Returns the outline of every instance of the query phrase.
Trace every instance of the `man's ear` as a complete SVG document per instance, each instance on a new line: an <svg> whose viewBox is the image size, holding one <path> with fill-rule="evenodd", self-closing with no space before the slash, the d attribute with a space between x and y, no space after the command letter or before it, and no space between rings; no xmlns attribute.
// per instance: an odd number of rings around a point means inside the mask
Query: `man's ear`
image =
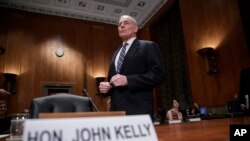
<svg viewBox="0 0 250 141"><path fill-rule="evenodd" d="M137 33L139 28L137 27L139 26L135 26L134 33L136 34Z"/></svg>

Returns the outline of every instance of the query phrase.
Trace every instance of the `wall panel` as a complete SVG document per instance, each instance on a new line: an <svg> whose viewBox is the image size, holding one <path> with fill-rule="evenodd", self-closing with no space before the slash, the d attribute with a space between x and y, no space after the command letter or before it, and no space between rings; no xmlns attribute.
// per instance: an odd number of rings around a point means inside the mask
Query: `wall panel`
<svg viewBox="0 0 250 141"><path fill-rule="evenodd" d="M44 82L59 83L75 83L75 94L82 95L83 88L86 88L93 99L101 110L106 110L106 99L96 95L96 84L94 79L97 75L106 76L108 69L109 63L112 53L119 45L121 41L117 35L117 27L115 26L67 18L46 15L26 12L15 10L1 8L0 20L6 21L0 23L0 27L6 27L6 30L1 30L0 42L6 47L6 53L0 57L4 58L1 62L1 73L5 72L18 74L18 86L17 93L9 98L9 105L10 113L15 112L22 112L24 108L29 108L31 100L36 97L44 96L42 88ZM55 54L55 49L60 48L64 50L64 56L58 58Z"/></svg>
<svg viewBox="0 0 250 141"><path fill-rule="evenodd" d="M224 106L227 100L232 99L237 92L238 94L239 76L240 70L250 64L249 56L247 53L247 49L242 27L238 8L237 4L237 0L222 0L218 1L210 0L203 1L197 0L190 1L180 0L180 3L182 18L186 48L190 73L193 99L202 105L212 106ZM204 47L214 47L218 55L219 73L210 75L206 73L205 63L203 58L196 53L197 50Z"/></svg>

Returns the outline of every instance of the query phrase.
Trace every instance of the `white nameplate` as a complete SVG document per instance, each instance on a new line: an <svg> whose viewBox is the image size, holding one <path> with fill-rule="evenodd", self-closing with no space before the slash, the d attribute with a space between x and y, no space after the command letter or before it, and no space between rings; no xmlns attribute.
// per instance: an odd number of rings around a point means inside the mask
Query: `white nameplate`
<svg viewBox="0 0 250 141"><path fill-rule="evenodd" d="M195 117L197 118L189 118L188 121L191 122L201 121L201 118L199 117Z"/></svg>
<svg viewBox="0 0 250 141"><path fill-rule="evenodd" d="M176 119L178 120L169 120L168 123L171 124L182 123L182 120Z"/></svg>
<svg viewBox="0 0 250 141"><path fill-rule="evenodd" d="M148 115L140 115L136 116L122 116L106 117L102 117L70 118L46 119L29 119L25 121L24 126L23 141L158 141L154 126L151 119Z"/></svg>

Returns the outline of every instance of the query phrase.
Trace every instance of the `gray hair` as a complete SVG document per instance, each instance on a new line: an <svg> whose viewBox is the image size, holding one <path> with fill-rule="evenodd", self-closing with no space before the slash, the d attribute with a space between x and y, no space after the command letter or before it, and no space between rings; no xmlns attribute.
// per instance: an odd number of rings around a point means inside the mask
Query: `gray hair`
<svg viewBox="0 0 250 141"><path fill-rule="evenodd" d="M119 19L121 19L123 17L129 17L127 18L131 19L132 22L137 26L138 26L137 22L135 18L129 15L121 15Z"/></svg>

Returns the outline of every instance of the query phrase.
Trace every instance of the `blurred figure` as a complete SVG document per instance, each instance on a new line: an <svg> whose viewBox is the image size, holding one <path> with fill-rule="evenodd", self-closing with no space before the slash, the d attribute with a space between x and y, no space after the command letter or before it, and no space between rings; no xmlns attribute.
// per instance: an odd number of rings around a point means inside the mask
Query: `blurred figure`
<svg viewBox="0 0 250 141"><path fill-rule="evenodd" d="M180 105L178 100L177 99L173 99L172 108L169 110L168 111L166 116L168 119L169 120L182 120L183 118L182 114L179 109Z"/></svg>
<svg viewBox="0 0 250 141"><path fill-rule="evenodd" d="M0 100L0 134L4 134L8 133L10 126L11 123L10 118L7 117L7 106L6 101L2 100Z"/></svg>
<svg viewBox="0 0 250 141"><path fill-rule="evenodd" d="M164 123L164 121L166 118L166 110L164 108L160 107L158 107L157 114L156 112L155 119L159 119L160 121L160 123Z"/></svg>
<svg viewBox="0 0 250 141"><path fill-rule="evenodd" d="M241 108L245 110L248 109L249 109L249 104L250 88L250 68L245 68L247 69L243 69L240 74L239 90L239 94L240 104Z"/></svg>
<svg viewBox="0 0 250 141"><path fill-rule="evenodd" d="M199 108L199 107L198 103L194 102L193 104L192 111L191 110L192 115L200 115Z"/></svg>

